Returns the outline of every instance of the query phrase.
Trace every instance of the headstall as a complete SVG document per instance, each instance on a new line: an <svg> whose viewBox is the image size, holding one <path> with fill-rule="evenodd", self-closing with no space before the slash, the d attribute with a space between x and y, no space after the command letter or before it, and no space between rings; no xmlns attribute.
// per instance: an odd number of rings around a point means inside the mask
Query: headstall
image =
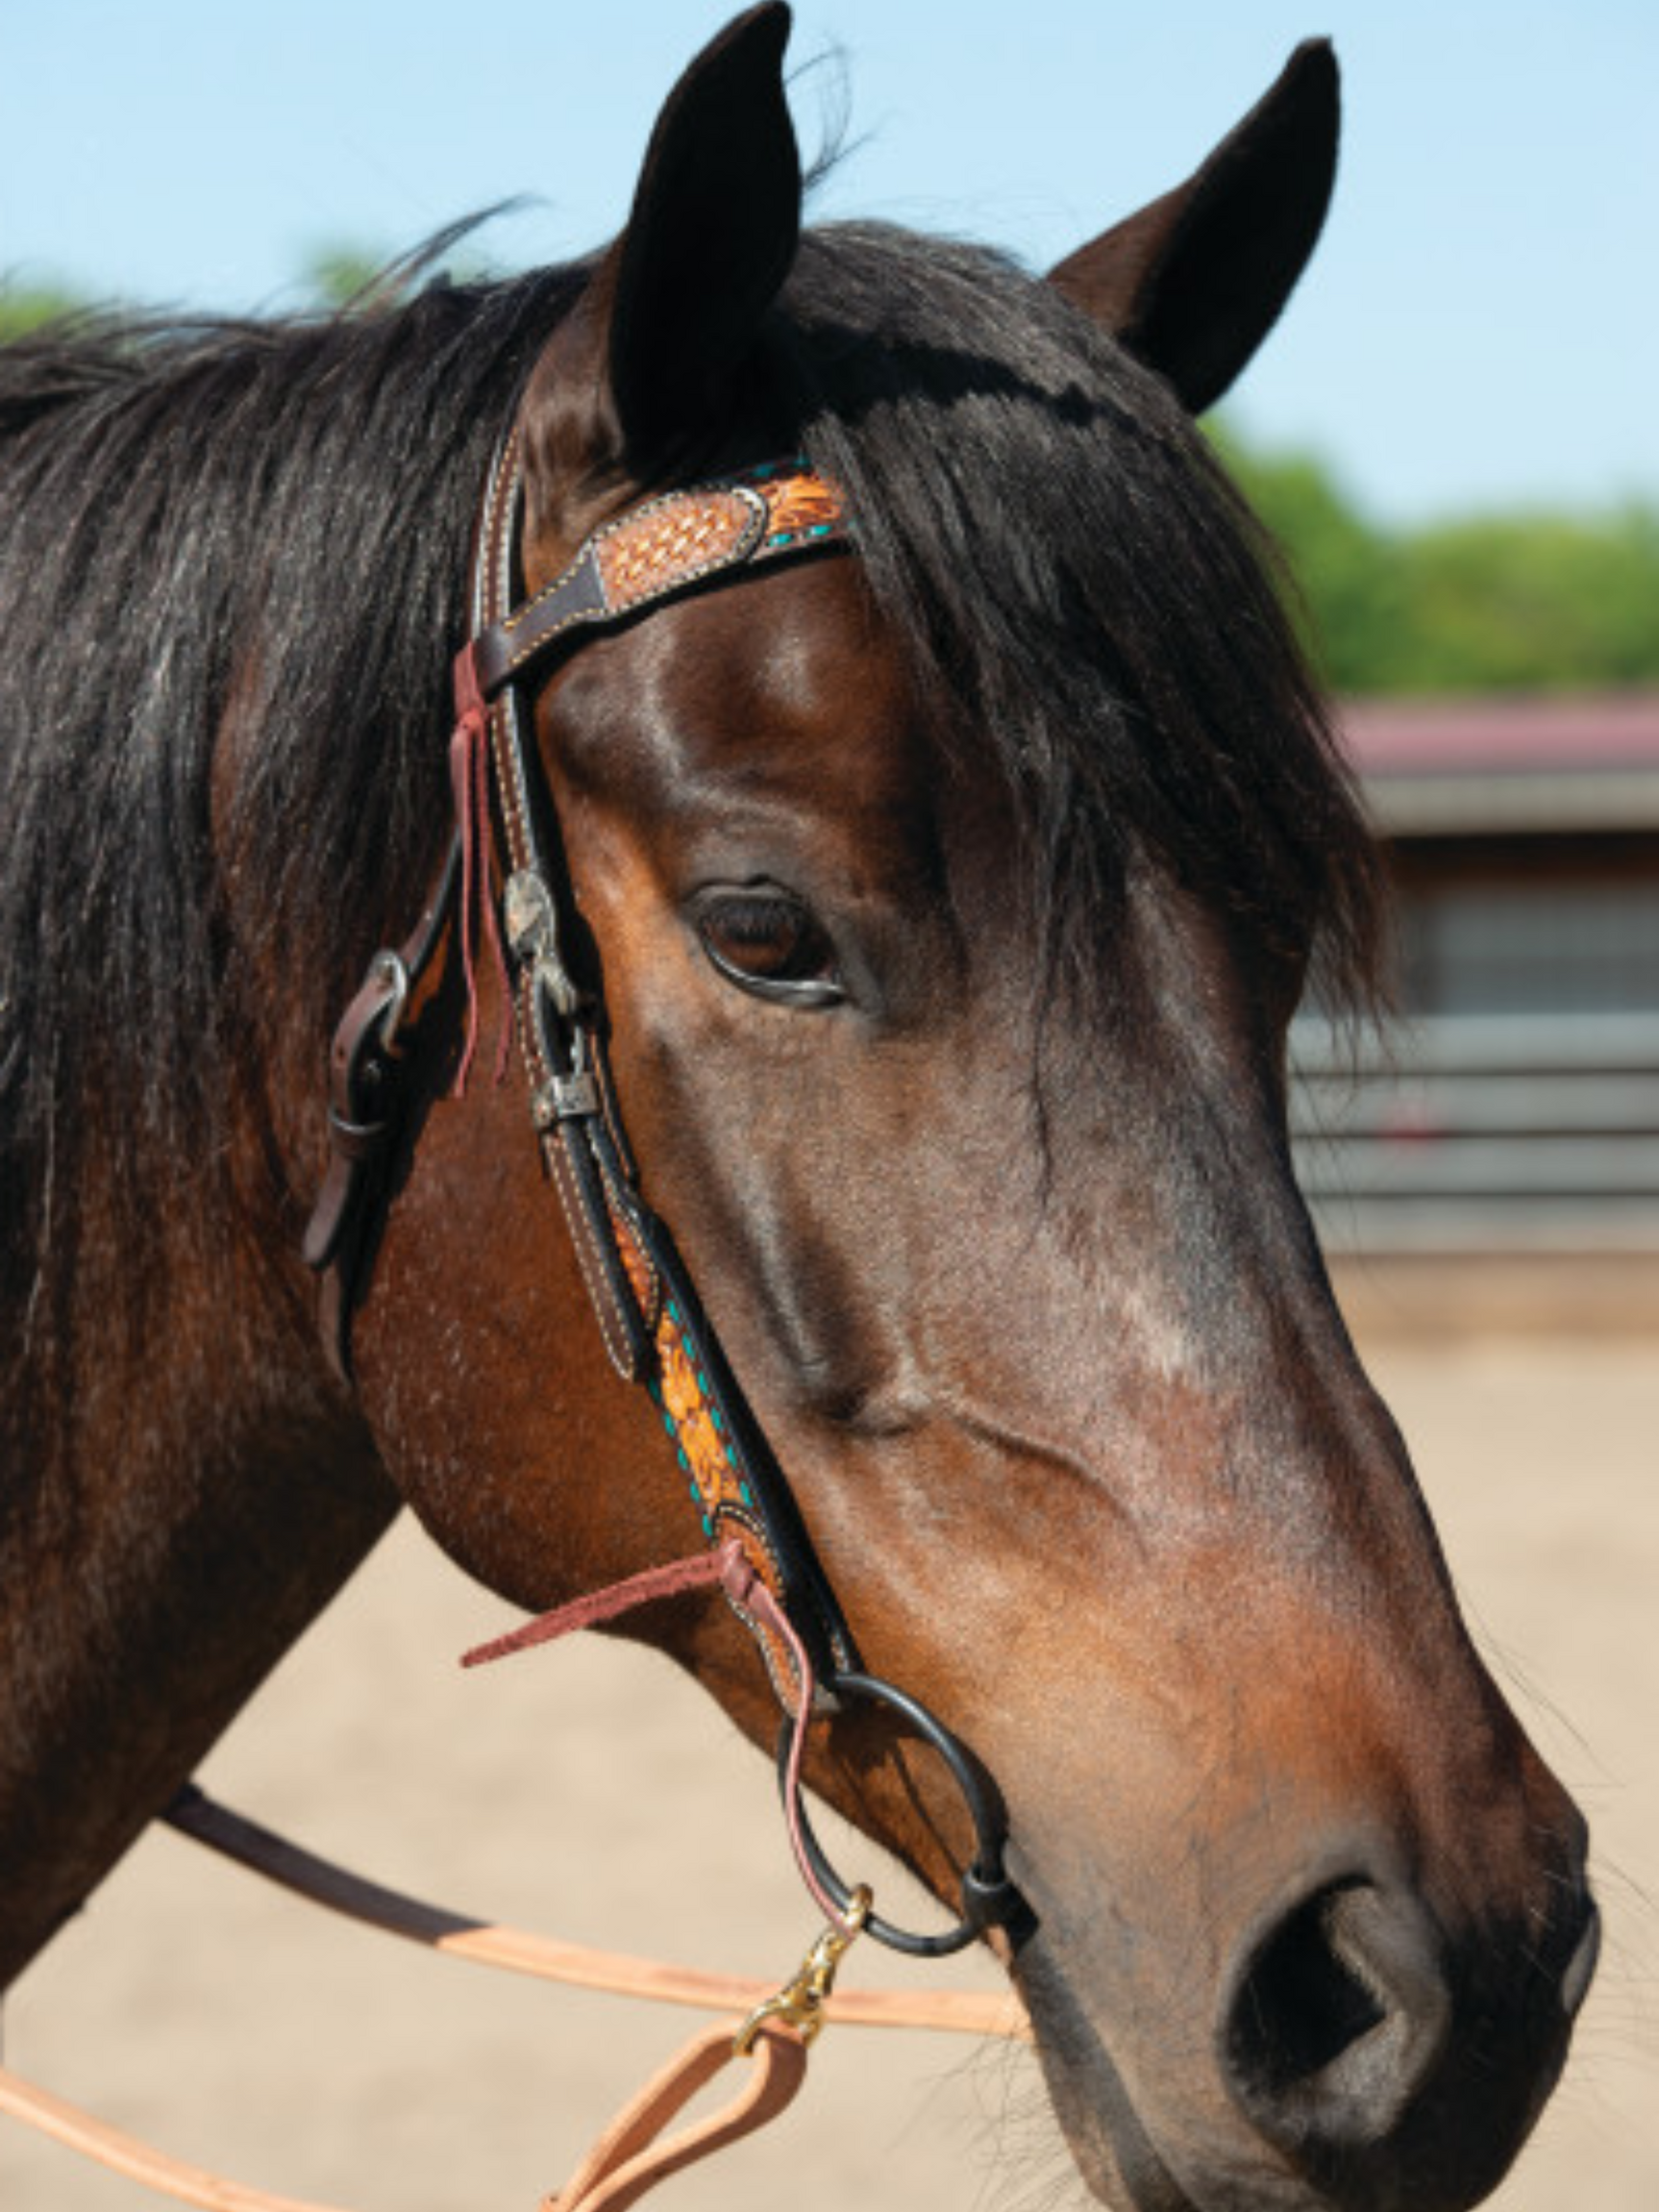
<svg viewBox="0 0 1659 2212"><path fill-rule="evenodd" d="M870 1913L868 1930L892 1948L926 1956L959 1950L993 1924L1018 1937L1032 1926L1028 1907L1003 1868L1006 1816L995 1785L967 1749L916 1699L863 1671L855 1644L779 1464L736 1380L666 1227L642 1197L608 1078L603 1003L572 975L570 949L577 925L560 833L534 741L534 694L557 659L657 606L776 561L851 548L841 492L801 459L771 462L641 503L591 534L559 577L532 598L519 599L524 490L515 439L497 454L476 535L470 593L470 639L455 662L456 729L450 752L458 825L442 876L416 929L401 948L378 953L337 1029L331 1053L331 1164L305 1239L306 1260L324 1277L325 1330L342 1370L349 1367L352 1313L363 1298L385 1201L387 1172L405 1132L409 1006L448 947L466 971L467 1024L461 1080L476 1043L475 917L504 964L542 1159L561 1204L607 1353L616 1372L649 1390L686 1483L721 1583L756 1640L785 1715L778 1752L789 1827L810 1887L844 1916L859 1908L818 1847L799 1797L801 1740L812 1714L858 1702L887 1708L941 1754L972 1816L976 1836L957 1923L942 1934L917 1935Z"/></svg>

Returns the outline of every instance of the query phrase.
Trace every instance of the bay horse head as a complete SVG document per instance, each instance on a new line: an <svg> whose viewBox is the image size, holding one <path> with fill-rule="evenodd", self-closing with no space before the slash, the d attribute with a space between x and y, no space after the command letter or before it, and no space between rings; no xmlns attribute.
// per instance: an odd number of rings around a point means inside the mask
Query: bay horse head
<svg viewBox="0 0 1659 2212"><path fill-rule="evenodd" d="M1314 47L1187 184L1030 283L987 257L865 228L800 235L801 179L779 71L787 19L774 7L744 16L693 65L659 120L627 229L541 356L521 405L528 591L547 589L597 532L661 488L799 449L844 498L854 557L795 563L672 601L574 652L540 683L536 737L609 1026L615 1090L646 1189L680 1239L872 1668L921 1696L993 1774L1010 1810L1012 1864L1038 1926L1011 1955L1077 2156L1102 2193L1144 2205L1467 2203L1501 2172L1562 2058L1587 1922L1579 1823L1471 1650L1399 1441L1346 1341L1294 1181L1285 1138L1285 1024L1321 949L1351 986L1364 969L1374 861L1245 527L1191 428L1270 328L1322 225L1335 148L1333 64ZM359 1326L363 1397L402 1485L447 1547L499 1590L537 1606L657 1556L677 1501L645 1410L602 1384L568 1255L554 1252L511 1101L481 1096L431 1115ZM879 1715L850 1711L824 1730L813 1780L950 1898L973 1843L949 1782ZM755 1736L776 1724L755 1653L718 1612L684 1605L652 1628Z"/></svg>
<svg viewBox="0 0 1659 2212"><path fill-rule="evenodd" d="M1286 1029L1311 971L1353 1001L1375 983L1377 860L1250 523L1194 427L1270 330L1321 229L1335 159L1335 67L1312 46L1187 182L1033 281L992 254L867 224L802 232L802 179L780 75L788 11L767 4L738 18L692 65L662 111L622 237L598 261L541 283L428 296L362 335L299 336L269 372L225 340L168 372L270 440L330 406L332 532L372 577L313 590L302 660L275 464L202 743L195 803L212 856L202 955L241 984L216 1048L246 1046L225 1149L243 1224L217 1313L192 1292L191 1369L289 1407L281 1465L322 1449L335 1499L278 1612L290 1633L403 1498L458 1561L514 1603L541 1610L665 1558L687 1511L657 1407L610 1371L577 1253L547 1198L520 1082L455 1084L473 963L485 1037L513 1015L491 959L462 960L453 906L408 1031L412 1106L349 1319L350 1390L330 1379L290 1251L297 1201L323 1170L310 1082L336 991L438 854L442 771L429 697L458 642L467 483L511 410L525 598L557 589L600 535L658 499L787 458L834 502L835 544L675 587L535 667L532 805L557 823L569 977L601 1024L608 1113L687 1266L866 1669L917 1698L1000 1795L1022 1911L991 1935L1029 2009L1058 2114L1090 2186L1136 2212L1452 2212L1496 2185L1556 2078L1595 1950L1581 1823L1473 1652L1401 1442L1345 1333L1293 1174L1286 1127ZM813 1786L953 1904L976 1841L955 1778L890 1710L849 1702L812 1730ZM634 1622L768 1746L778 1701L754 1641L717 1596L680 1595ZM228 1711L263 1661L233 1654L228 1599L201 1712ZM426 418L470 412L420 481L394 475ZM156 1723L132 1818L192 1747ZM325 660L362 704L363 726L319 730ZM423 598L375 560L428 528ZM469 858L488 905L484 822L504 795L471 786ZM351 752L352 805L326 799L325 737ZM441 580L451 604L422 652L414 633ZM276 737L307 693L311 752Z"/></svg>

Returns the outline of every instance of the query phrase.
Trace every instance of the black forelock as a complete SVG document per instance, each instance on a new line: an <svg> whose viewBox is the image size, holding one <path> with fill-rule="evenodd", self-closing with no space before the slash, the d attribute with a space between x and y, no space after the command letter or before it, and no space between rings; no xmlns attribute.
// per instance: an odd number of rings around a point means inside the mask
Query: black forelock
<svg viewBox="0 0 1659 2212"><path fill-rule="evenodd" d="M854 531L880 606L909 640L922 676L961 744L987 751L1017 796L1028 834L1033 896L1062 973L1085 989L1099 972L1112 900L1136 849L1147 850L1269 945L1314 958L1332 1003L1369 1003L1376 987L1378 875L1371 835L1278 599L1272 553L1191 421L1166 387L1050 288L993 253L879 226L854 224L808 233L788 294L779 351L812 457L849 491Z"/></svg>

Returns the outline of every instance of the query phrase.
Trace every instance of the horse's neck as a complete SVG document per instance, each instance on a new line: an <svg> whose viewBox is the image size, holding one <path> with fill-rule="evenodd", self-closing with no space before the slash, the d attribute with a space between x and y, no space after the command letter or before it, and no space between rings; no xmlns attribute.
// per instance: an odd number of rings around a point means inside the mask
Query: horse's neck
<svg viewBox="0 0 1659 2212"><path fill-rule="evenodd" d="M396 1509L362 1425L322 1384L303 1322L252 1270L204 1295L161 1275L141 1362L98 1342L93 1265L65 1335L75 1346L38 1388L12 1375L0 1401L0 1988L5 1986L163 1805L276 1660L356 1566ZM49 1355L36 1333L35 1380Z"/></svg>

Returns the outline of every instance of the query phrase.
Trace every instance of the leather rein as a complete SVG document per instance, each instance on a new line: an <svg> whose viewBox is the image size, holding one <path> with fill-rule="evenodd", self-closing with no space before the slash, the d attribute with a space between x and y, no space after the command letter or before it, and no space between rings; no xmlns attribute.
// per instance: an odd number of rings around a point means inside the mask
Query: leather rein
<svg viewBox="0 0 1659 2212"><path fill-rule="evenodd" d="M458 953L466 978L467 1018L458 1091L476 1045L475 939L482 933L504 967L535 1131L613 1368L649 1391L686 1483L710 1555L696 1566L656 1571L608 1599L602 1593L474 1656L494 1656L676 1587L717 1580L755 1638L784 1713L777 1753L786 1819L807 1886L838 1917L850 1913L856 1894L829 1865L805 1811L799 1777L804 1736L812 1719L858 1702L886 1709L940 1754L973 1819L976 1849L962 1876L959 1918L942 1934L917 1934L870 1912L868 1932L910 1955L942 1956L1000 1925L1018 1942L1035 1923L1003 1865L1007 1820L999 1791L973 1754L919 1700L867 1672L781 1468L744 1396L666 1225L643 1198L608 1072L603 997L573 974L571 948L582 941L556 811L535 743L535 696L551 671L587 641L694 591L737 582L763 565L852 550L841 492L800 458L767 463L644 501L592 533L558 578L532 598L519 597L525 488L515 435L497 453L475 534L469 599L470 638L454 662L456 723L450 753L458 826L438 885L406 944L376 954L336 1031L330 1056L331 1163L304 1242L307 1262L324 1278L324 1330L341 1373L350 1371L352 1315L365 1295L385 1207L388 1171L408 1128L411 1009L446 956Z"/></svg>
<svg viewBox="0 0 1659 2212"><path fill-rule="evenodd" d="M835 1969L854 1931L846 1921L825 1931L791 1982L773 1994L766 1982L711 1974L579 1946L460 1915L368 1880L290 1842L187 1785L163 1817L181 1834L310 1901L443 1955L533 1978L727 2015L695 2034L611 2121L564 2189L543 2200L542 2212L627 2212L662 2180L752 2133L786 2109L804 2083L808 2048L822 2026L834 2021L868 2027L907 2027L1028 2041L1030 2031L1013 1997L949 1991L835 1990ZM0 2065L0 2113L161 2195L207 2212L334 2212L332 2207L237 2183L156 2149ZM668 2132L689 2102L739 2056L748 2060L738 2092L705 2117Z"/></svg>

